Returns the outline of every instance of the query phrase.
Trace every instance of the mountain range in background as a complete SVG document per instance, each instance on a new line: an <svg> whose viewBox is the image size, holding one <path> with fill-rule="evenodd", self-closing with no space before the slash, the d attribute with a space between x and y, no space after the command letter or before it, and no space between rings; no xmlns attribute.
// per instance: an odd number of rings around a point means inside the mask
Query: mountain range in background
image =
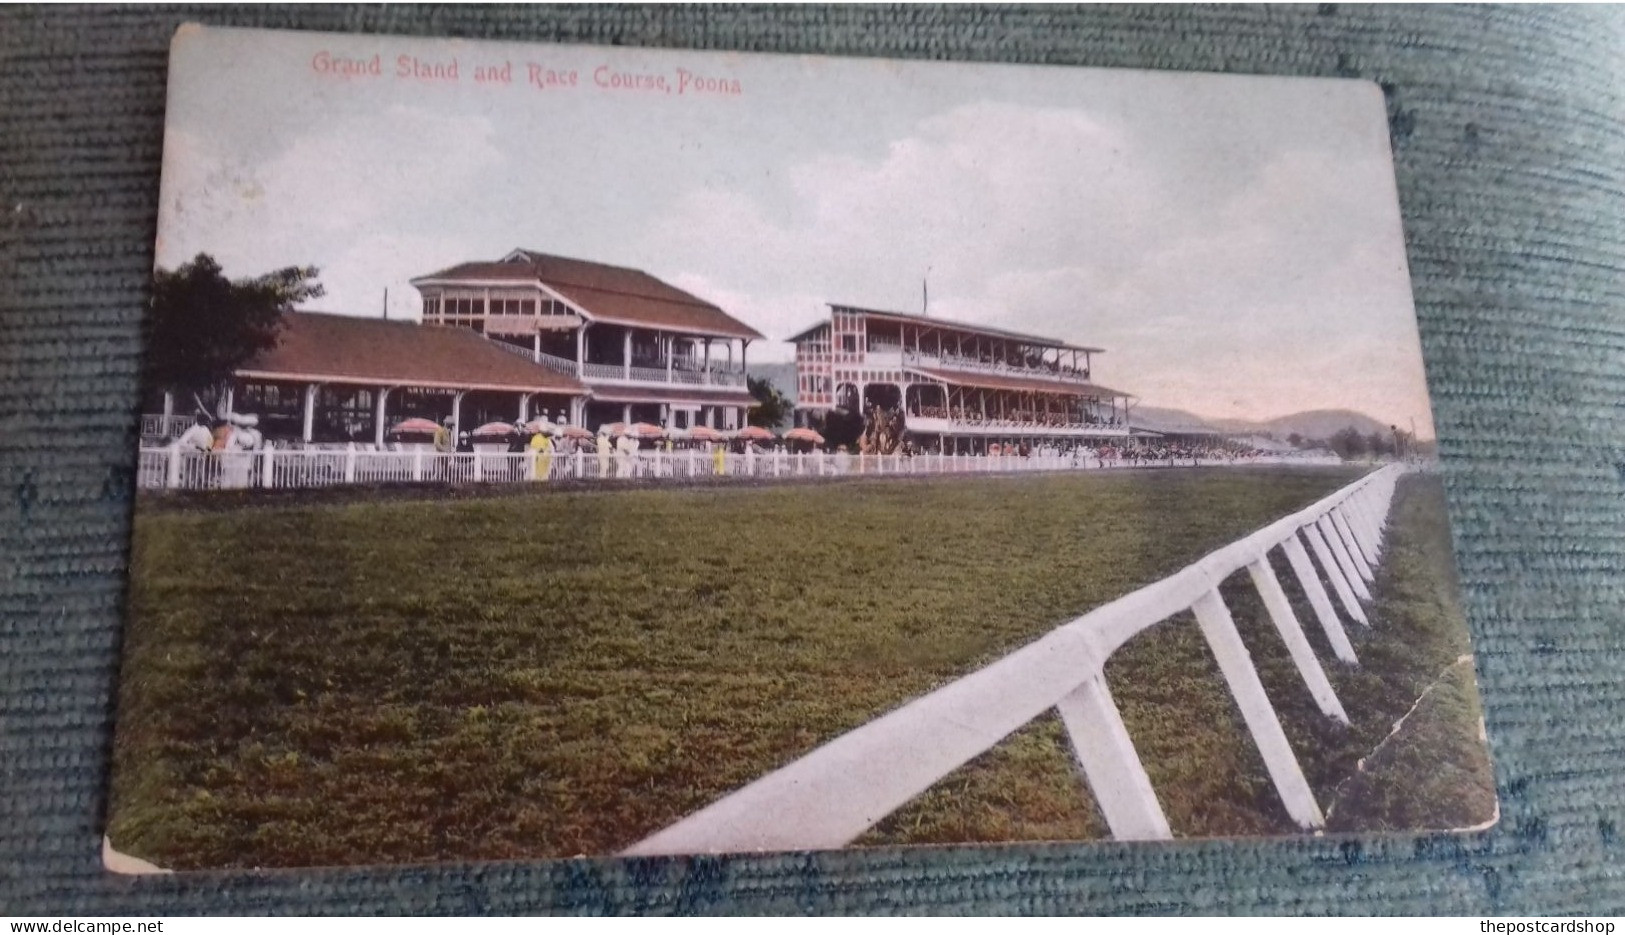
<svg viewBox="0 0 1625 935"><path fill-rule="evenodd" d="M1391 430L1390 426L1360 412L1342 409L1325 409L1300 412L1265 420L1207 418L1182 410L1139 405L1131 410L1131 421L1137 422L1141 419L1152 422L1203 427L1222 433L1264 435L1283 440L1295 433L1306 439L1327 439L1345 429L1352 428L1364 436L1374 433L1387 436ZM1408 431L1408 425L1399 427Z"/></svg>
<svg viewBox="0 0 1625 935"><path fill-rule="evenodd" d="M1133 408L1131 418L1136 424L1143 422L1194 431L1204 430L1228 434L1249 434L1264 435L1283 441L1295 433L1306 439L1327 439L1347 428L1353 428L1363 435L1377 433L1386 437L1390 431L1390 426L1360 412L1342 409L1311 410L1264 420L1223 419L1204 417L1179 409L1139 405ZM749 364L749 376L767 379L794 404L797 393L796 367L793 362ZM1409 430L1409 426L1398 426L1403 430Z"/></svg>

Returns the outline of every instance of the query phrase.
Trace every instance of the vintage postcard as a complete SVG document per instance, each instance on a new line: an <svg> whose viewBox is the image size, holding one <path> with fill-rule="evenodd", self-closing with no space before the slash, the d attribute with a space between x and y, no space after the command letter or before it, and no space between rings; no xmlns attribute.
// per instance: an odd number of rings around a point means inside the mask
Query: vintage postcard
<svg viewBox="0 0 1625 935"><path fill-rule="evenodd" d="M1350 81L490 43L187 27L173 41L155 277L148 332L131 579L105 854L111 869L138 871L809 850L876 846L1297 835L1482 828L1498 815L1466 623L1459 603L1381 91Z"/></svg>

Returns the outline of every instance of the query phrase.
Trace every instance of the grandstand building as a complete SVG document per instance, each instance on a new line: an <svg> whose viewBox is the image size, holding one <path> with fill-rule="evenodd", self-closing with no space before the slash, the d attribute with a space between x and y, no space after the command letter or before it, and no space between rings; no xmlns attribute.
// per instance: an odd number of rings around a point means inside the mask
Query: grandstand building
<svg viewBox="0 0 1625 935"><path fill-rule="evenodd" d="M504 350L579 383L583 389L571 401L568 421L593 429L606 422L647 422L681 430L701 425L723 430L743 427L753 400L746 387L746 355L749 343L762 335L709 302L635 269L517 249L498 260L467 262L411 280L422 297L422 323L470 329Z"/></svg>
<svg viewBox="0 0 1625 935"><path fill-rule="evenodd" d="M1092 358L1104 351L1045 337L920 315L831 304L829 318L789 338L796 348L798 425L838 409L866 416L901 412L907 434L924 448L949 452L982 452L992 443L1092 443L1129 438L1128 412L1133 396L1092 382Z"/></svg>

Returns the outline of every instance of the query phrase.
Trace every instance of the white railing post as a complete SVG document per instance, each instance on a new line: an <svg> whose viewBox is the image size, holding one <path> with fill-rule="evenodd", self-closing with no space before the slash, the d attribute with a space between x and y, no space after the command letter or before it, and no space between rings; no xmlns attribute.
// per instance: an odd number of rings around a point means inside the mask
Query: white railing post
<svg viewBox="0 0 1625 935"><path fill-rule="evenodd" d="M1342 570L1350 588L1361 601L1371 600L1371 594L1352 558L1349 554L1340 534L1330 520L1323 515L1315 524L1326 541L1335 559Z"/></svg>
<svg viewBox="0 0 1625 935"><path fill-rule="evenodd" d="M1375 542L1375 534L1367 521L1367 515L1362 511L1358 500L1363 499L1363 495L1357 495L1341 505L1338 511L1354 536L1367 563L1374 571L1378 563L1378 553Z"/></svg>
<svg viewBox="0 0 1625 935"><path fill-rule="evenodd" d="M1358 665L1358 658L1331 604L1330 599L1300 542L1295 533L1282 542L1282 547L1296 575L1337 658L1346 663Z"/></svg>
<svg viewBox="0 0 1625 935"><path fill-rule="evenodd" d="M180 462L181 454L179 445L171 445L168 450L165 479L165 487L173 489L180 485Z"/></svg>
<svg viewBox="0 0 1625 935"><path fill-rule="evenodd" d="M262 450L261 475L261 487L269 489L274 487L274 467L273 462L275 447L274 443L266 441Z"/></svg>
<svg viewBox="0 0 1625 935"><path fill-rule="evenodd" d="M412 456L411 479L415 482L421 482L423 476L422 465L422 450L420 446L414 446L412 452Z"/></svg>
<svg viewBox="0 0 1625 935"><path fill-rule="evenodd" d="M356 448L354 442L350 442L346 447L343 474L343 479L346 484L353 483L355 478L356 458Z"/></svg>
<svg viewBox="0 0 1625 935"><path fill-rule="evenodd" d="M472 478L473 482L478 483L483 481L483 465L481 453L477 447L472 450Z"/></svg>
<svg viewBox="0 0 1625 935"><path fill-rule="evenodd" d="M1192 610L1246 723L1287 812L1304 829L1318 828L1324 826L1324 817L1303 774L1228 610L1215 589L1211 590L1196 602Z"/></svg>
<svg viewBox="0 0 1625 935"><path fill-rule="evenodd" d="M1382 525L1376 514L1377 491L1373 491L1369 494L1361 496L1356 505L1356 509L1367 533L1373 557L1380 560L1382 549Z"/></svg>
<svg viewBox="0 0 1625 935"><path fill-rule="evenodd" d="M1248 565L1248 572L1265 605L1272 622L1288 649L1289 653L1322 713L1346 726L1350 722L1304 633L1277 578L1267 553Z"/></svg>
<svg viewBox="0 0 1625 935"><path fill-rule="evenodd" d="M1362 624L1369 626L1369 622L1362 608L1350 588L1344 573L1335 559L1320 530L1316 523L1308 523L1299 531L1309 543L1327 579L1331 582L1345 612L1353 619Z"/></svg>
<svg viewBox="0 0 1625 935"><path fill-rule="evenodd" d="M1107 822L1113 838L1117 840L1166 840L1172 838L1172 832L1110 692L1103 673L1096 673L1060 701L1056 707L1069 736L1073 751L1095 800Z"/></svg>
<svg viewBox="0 0 1625 935"><path fill-rule="evenodd" d="M1364 581L1368 583L1375 581L1374 570L1364 553L1361 545L1339 510L1335 508L1327 512L1326 517L1340 537L1354 567Z"/></svg>

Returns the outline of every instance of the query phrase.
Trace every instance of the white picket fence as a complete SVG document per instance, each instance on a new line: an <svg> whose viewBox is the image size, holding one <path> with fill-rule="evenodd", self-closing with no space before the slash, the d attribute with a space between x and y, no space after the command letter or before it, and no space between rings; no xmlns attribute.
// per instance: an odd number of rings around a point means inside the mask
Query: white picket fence
<svg viewBox="0 0 1625 935"><path fill-rule="evenodd" d="M1192 610L1289 815L1304 829L1323 827L1324 819L1219 591L1220 582L1244 567L1323 715L1345 724L1349 722L1269 562L1269 552L1281 548L1338 660L1353 666L1358 661L1319 575L1330 581L1342 608L1353 620L1369 625L1359 601L1368 599L1396 481L1407 468L1391 464L1141 590L1095 609L1001 659L846 734L630 847L629 855L809 850L842 847L953 771L1050 709L1058 710L1078 764L1114 838L1121 840L1169 839L1171 830L1103 676L1106 659L1128 640L1177 613Z"/></svg>
<svg viewBox="0 0 1625 935"><path fill-rule="evenodd" d="M547 455L499 452L444 453L421 447L410 450L374 450L356 446L334 449L265 449L250 451L203 452L171 446L142 448L139 453L138 486L144 489L310 488L362 483L507 483L549 481L685 481L717 476L744 478L799 478L859 475L918 475L1208 466L1235 464L1339 464L1338 460L1268 456L1249 459L1178 459L1153 462L1068 456L870 455L783 452L725 453L718 463L713 454L693 449L675 451L649 450L623 455L585 451Z"/></svg>

